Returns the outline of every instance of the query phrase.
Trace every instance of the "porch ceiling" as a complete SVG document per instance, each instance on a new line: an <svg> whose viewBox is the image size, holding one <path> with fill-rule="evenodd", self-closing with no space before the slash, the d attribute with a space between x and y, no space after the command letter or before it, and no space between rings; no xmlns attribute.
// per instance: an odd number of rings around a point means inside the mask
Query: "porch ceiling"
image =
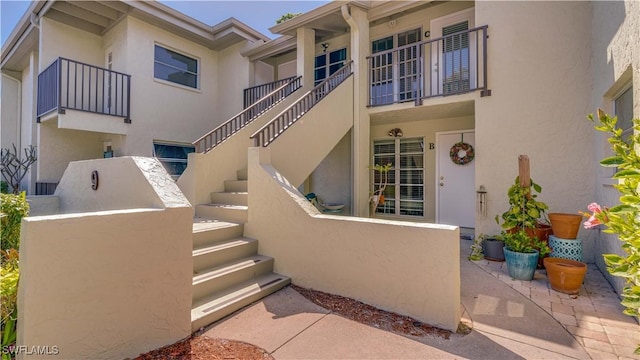
<svg viewBox="0 0 640 360"><path fill-rule="evenodd" d="M127 13L131 8L123 2L117 1L101 1L97 2L91 1L56 1L47 15L53 19L95 34L101 35Z"/></svg>
<svg viewBox="0 0 640 360"><path fill-rule="evenodd" d="M392 109L382 111L370 110L370 121L372 125L376 125L408 122L430 120L468 116L473 116L475 112L474 100L465 100L467 101L420 106L416 106L412 103L394 105Z"/></svg>

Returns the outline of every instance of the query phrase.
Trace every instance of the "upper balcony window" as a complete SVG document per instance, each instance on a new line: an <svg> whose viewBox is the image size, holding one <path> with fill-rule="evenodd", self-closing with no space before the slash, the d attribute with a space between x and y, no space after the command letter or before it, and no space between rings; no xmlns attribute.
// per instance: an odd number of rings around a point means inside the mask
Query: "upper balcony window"
<svg viewBox="0 0 640 360"><path fill-rule="evenodd" d="M158 45L155 45L154 58L154 76L155 78L171 82L196 89L199 87L199 67L198 60L188 56L181 54Z"/></svg>
<svg viewBox="0 0 640 360"><path fill-rule="evenodd" d="M347 52L345 47L338 50L327 53L320 54L315 57L314 70L314 86L317 85L345 65Z"/></svg>

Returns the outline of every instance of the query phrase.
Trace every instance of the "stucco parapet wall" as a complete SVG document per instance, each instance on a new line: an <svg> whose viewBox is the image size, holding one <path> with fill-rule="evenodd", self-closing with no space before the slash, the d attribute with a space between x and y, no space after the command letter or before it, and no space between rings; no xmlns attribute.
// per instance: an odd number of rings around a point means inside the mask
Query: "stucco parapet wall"
<svg viewBox="0 0 640 360"><path fill-rule="evenodd" d="M423 322L455 331L460 321L460 283L459 228L455 226L321 214L277 169L270 165L271 155L269 148L250 148L249 153L248 183L249 191L249 220L245 227L245 236L259 239L259 253L274 257L275 272L289 276L294 284L353 298L383 309L411 316Z"/></svg>
<svg viewBox="0 0 640 360"><path fill-rule="evenodd" d="M29 216L39 216L57 214L59 211L59 197L50 195L43 195L39 196L27 196L27 201L29 205Z"/></svg>
<svg viewBox="0 0 640 360"><path fill-rule="evenodd" d="M54 194L60 198L60 213L75 213L142 208L154 208L158 209L184 207L192 206L159 161L153 158L132 156L71 162L67 168ZM92 174L95 170L98 175L98 186L96 190L92 189Z"/></svg>

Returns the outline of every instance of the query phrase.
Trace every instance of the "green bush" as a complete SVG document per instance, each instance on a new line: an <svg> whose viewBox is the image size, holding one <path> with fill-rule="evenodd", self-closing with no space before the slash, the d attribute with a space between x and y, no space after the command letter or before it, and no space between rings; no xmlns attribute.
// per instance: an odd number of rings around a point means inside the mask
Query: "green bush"
<svg viewBox="0 0 640 360"><path fill-rule="evenodd" d="M2 193L7 194L9 191L8 184L7 182L3 180L4 181L0 181L0 193Z"/></svg>
<svg viewBox="0 0 640 360"><path fill-rule="evenodd" d="M19 276L18 257L18 251L14 249L6 251L2 251L2 263L0 267L0 297L2 301L0 304L0 329L2 336L0 340L2 348L5 349L15 343L17 332L16 328L17 320L17 292ZM3 354L3 359L7 358L11 358L10 354Z"/></svg>
<svg viewBox="0 0 640 360"><path fill-rule="evenodd" d="M29 210L29 206L26 200L26 195L23 191L20 195L8 194L0 194L1 205L0 208L0 240L1 238L0 246L1 250L15 249L19 250L20 232L21 222L22 218L28 215Z"/></svg>

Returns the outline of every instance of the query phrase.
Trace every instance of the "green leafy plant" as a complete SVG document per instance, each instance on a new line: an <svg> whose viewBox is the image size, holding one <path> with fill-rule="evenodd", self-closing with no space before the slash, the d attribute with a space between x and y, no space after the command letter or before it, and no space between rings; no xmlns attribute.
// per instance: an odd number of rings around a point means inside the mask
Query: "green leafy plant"
<svg viewBox="0 0 640 360"><path fill-rule="evenodd" d="M2 180L1 182L0 180L0 193L4 193L4 194L8 193L9 188L8 187L8 183L6 181Z"/></svg>
<svg viewBox="0 0 640 360"><path fill-rule="evenodd" d="M29 205L26 199L26 193L23 192L17 195L11 194L0 194L0 201L1 199L0 209L2 216L0 219L0 234L1 242L0 246L1 250L15 249L19 249L20 233L21 222L23 217L28 216L29 209Z"/></svg>
<svg viewBox="0 0 640 360"><path fill-rule="evenodd" d="M520 228L516 231L504 231L501 233L501 237L508 249L515 252L526 253L531 253L535 251L539 251L539 256L543 257L551 252L551 250L546 242L540 240L536 237L531 237L524 228Z"/></svg>
<svg viewBox="0 0 640 360"><path fill-rule="evenodd" d="M538 195L542 190L541 186L531 180L531 184L528 188L520 186L519 175L512 186L508 190L509 209L500 215L496 215L495 220L505 230L517 228L520 227L534 229L540 221L547 222L546 213L548 206L543 202L536 200ZM499 223L502 218L502 224Z"/></svg>
<svg viewBox="0 0 640 360"><path fill-rule="evenodd" d="M19 276L18 257L18 251L14 249L10 249L1 253L2 261L0 268L0 297L2 300L0 304L0 330L2 334L0 341L2 349L7 349L14 345L16 341L17 332L16 328L17 322L17 292ZM5 354L3 351L2 359L10 359L13 354Z"/></svg>
<svg viewBox="0 0 640 360"><path fill-rule="evenodd" d="M624 278L626 282L621 295L622 299L621 303L625 308L624 313L631 316L640 316L640 164L640 155L637 150L640 145L640 119L633 119L633 126L634 134L628 137L623 134L623 130L616 127L617 117L611 117L599 108L596 117L589 115L589 119L595 124L595 129L609 135L608 141L614 154L600 161L601 166L618 168L613 178L620 181L614 186L620 194L620 204L610 208L603 208L594 203L589 205L589 210L593 213L585 224L585 228L590 228L603 224L607 227L604 232L617 235L622 244L622 249L627 255L607 254L603 255L609 273L614 276ZM640 354L640 345L636 350L636 354Z"/></svg>
<svg viewBox="0 0 640 360"><path fill-rule="evenodd" d="M481 234L474 238L474 242L471 246L471 253L468 259L472 261L475 261L483 259L484 255L482 246L482 242L486 239L487 235Z"/></svg>
<svg viewBox="0 0 640 360"><path fill-rule="evenodd" d="M287 14L283 14L280 18L276 20L276 24L279 24L286 21L291 19L297 16L303 14L301 13L285 13Z"/></svg>

